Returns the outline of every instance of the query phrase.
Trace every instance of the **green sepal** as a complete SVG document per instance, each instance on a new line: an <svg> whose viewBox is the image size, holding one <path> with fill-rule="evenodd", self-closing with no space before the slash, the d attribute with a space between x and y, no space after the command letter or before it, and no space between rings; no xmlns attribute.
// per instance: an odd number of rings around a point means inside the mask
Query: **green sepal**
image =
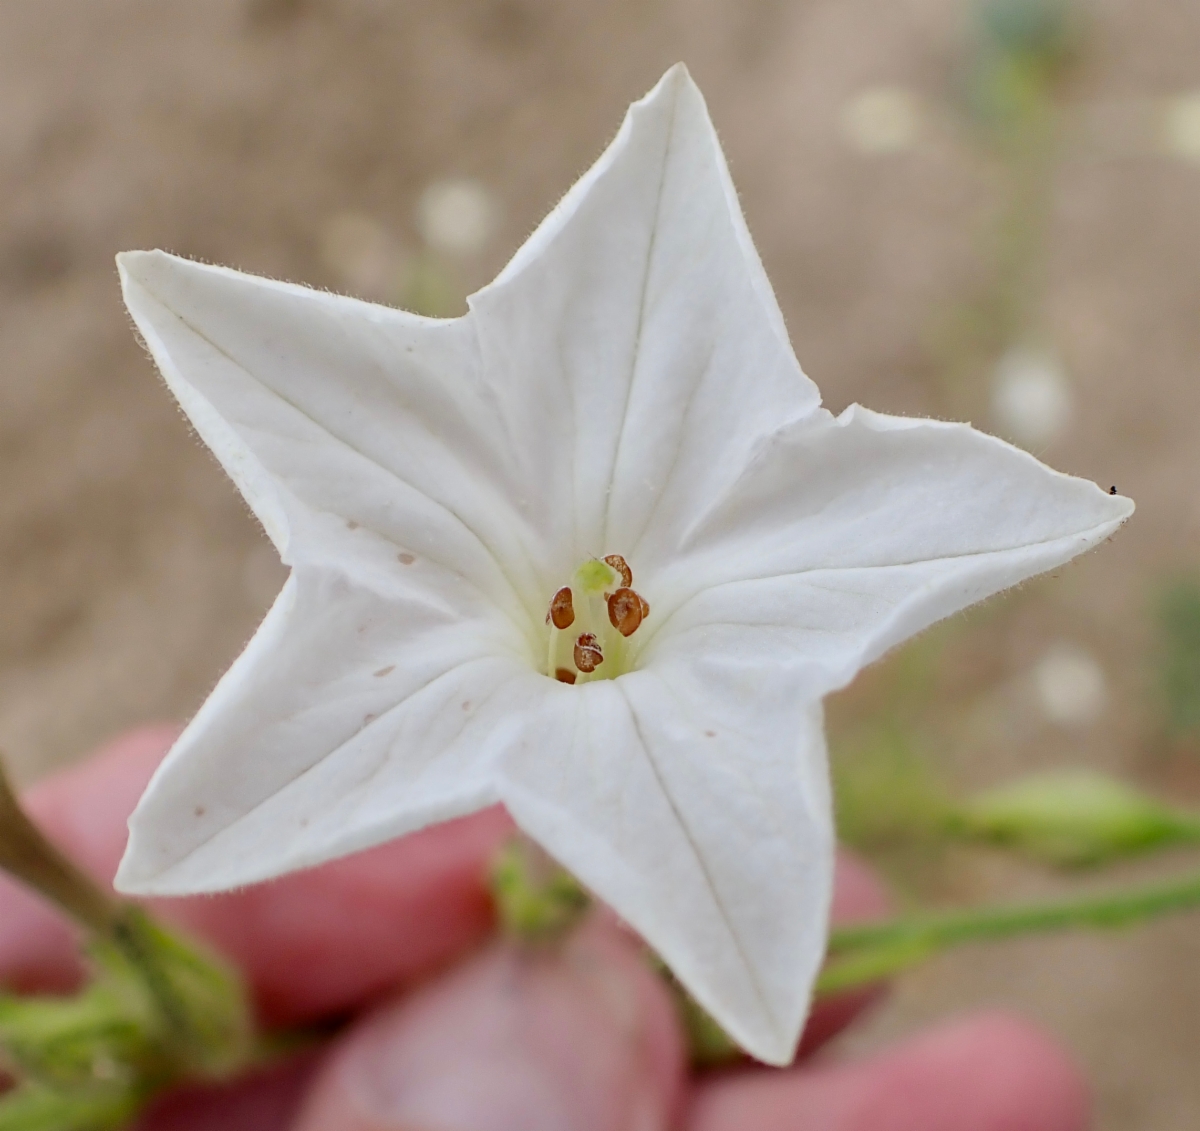
<svg viewBox="0 0 1200 1131"><path fill-rule="evenodd" d="M102 1090L85 1094L63 1093L34 1084L27 1083L0 1097L0 1131L116 1131L129 1125L136 1117L146 1102L146 1095L133 1087L111 1086Z"/></svg>
<svg viewBox="0 0 1200 1131"><path fill-rule="evenodd" d="M115 1080L130 1082L142 1073L152 1051L147 1039L153 1027L143 996L132 985L127 993L107 982L94 983L74 997L26 997L0 996L0 1047L7 1065L16 1076L54 1089L81 1092L109 1088Z"/></svg>
<svg viewBox="0 0 1200 1131"><path fill-rule="evenodd" d="M529 942L549 942L561 937L582 918L591 905L590 896L578 881L537 846L524 837L516 837L501 849L491 868L490 885L501 927L508 936Z"/></svg>
<svg viewBox="0 0 1200 1131"><path fill-rule="evenodd" d="M147 1036L169 1061L174 1074L182 1078L216 1080L227 1078L245 1067L253 1055L254 1027L244 982L232 967L191 939L186 941L164 927L136 905L124 905L110 936L93 941L88 949L102 983L138 986L146 1001L139 1012L152 1018Z"/></svg>
<svg viewBox="0 0 1200 1131"><path fill-rule="evenodd" d="M88 950L94 974L85 989L70 997L0 995L0 1054L18 1077L34 1085L77 1097L110 1091L114 1084L134 1086L142 1095L179 1080L221 1080L245 1068L253 1056L253 1034L246 995L238 977L221 962L165 930L138 907L121 907L110 937L92 940Z"/></svg>

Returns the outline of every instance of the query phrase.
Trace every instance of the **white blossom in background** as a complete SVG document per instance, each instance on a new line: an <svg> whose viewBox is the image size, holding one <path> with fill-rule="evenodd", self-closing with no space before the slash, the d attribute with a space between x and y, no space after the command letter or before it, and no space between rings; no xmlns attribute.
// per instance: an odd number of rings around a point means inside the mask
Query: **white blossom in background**
<svg viewBox="0 0 1200 1131"><path fill-rule="evenodd" d="M1025 448L1042 448L1061 436L1072 420L1074 409L1069 380L1057 358L1048 352L1018 345L1005 353L995 367L992 388L992 415L997 431Z"/></svg>
<svg viewBox="0 0 1200 1131"><path fill-rule="evenodd" d="M796 362L699 91L679 66L630 111L615 141L459 319L432 319L146 251L119 257L126 302L170 389L252 506L292 573L262 627L165 759L136 810L118 882L125 892L177 894L233 888L314 864L501 801L524 831L632 924L727 1031L757 1058L779 1064L792 1058L825 947L835 845L820 704L864 665L939 618L1069 559L1110 536L1133 506L964 425L889 417L854 406L834 418Z"/></svg>
<svg viewBox="0 0 1200 1131"><path fill-rule="evenodd" d="M1097 722L1102 715L1107 703L1107 684L1103 669L1092 653L1078 645L1062 642L1049 649L1034 668L1034 684L1039 704L1048 721L1064 727L1082 727Z"/></svg>
<svg viewBox="0 0 1200 1131"><path fill-rule="evenodd" d="M1189 161L1200 162L1200 89L1177 96L1166 103L1162 121L1162 141L1168 153Z"/></svg>
<svg viewBox="0 0 1200 1131"><path fill-rule="evenodd" d="M485 248L495 229L498 207L488 189L478 181L468 178L454 178L433 182L422 193L417 203L416 218L418 231L431 249L453 255L466 256L476 254Z"/></svg>
<svg viewBox="0 0 1200 1131"><path fill-rule="evenodd" d="M842 108L840 122L842 136L850 147L864 154L877 155L902 152L913 148L918 141L921 129L921 110L919 102L911 92L899 87L883 86L865 89L848 100Z"/></svg>

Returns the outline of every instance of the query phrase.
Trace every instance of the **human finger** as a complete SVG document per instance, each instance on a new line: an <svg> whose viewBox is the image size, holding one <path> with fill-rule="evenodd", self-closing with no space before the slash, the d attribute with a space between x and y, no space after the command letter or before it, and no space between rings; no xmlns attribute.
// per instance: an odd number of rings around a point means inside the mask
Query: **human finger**
<svg viewBox="0 0 1200 1131"><path fill-rule="evenodd" d="M451 1131L632 1131L673 1125L684 1082L683 1050L672 1002L635 942L603 916L594 916L560 947L532 950L497 941L470 960L405 998L393 998L361 1021L340 1042L323 1066L294 1131L402 1131L425 1127Z"/></svg>
<svg viewBox="0 0 1200 1131"><path fill-rule="evenodd" d="M1088 1121L1088 1093L1079 1072L1065 1053L1036 1027L1000 1012L943 1025L881 1055L856 1062L767 1073L738 1073L703 1084L697 1089L685 1126L688 1131L918 1131L1084 1131Z"/></svg>

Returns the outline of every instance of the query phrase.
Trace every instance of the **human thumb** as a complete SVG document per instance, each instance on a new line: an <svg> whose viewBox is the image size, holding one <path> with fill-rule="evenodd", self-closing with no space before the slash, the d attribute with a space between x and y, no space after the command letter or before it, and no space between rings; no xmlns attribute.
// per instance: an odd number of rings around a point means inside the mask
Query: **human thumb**
<svg viewBox="0 0 1200 1131"><path fill-rule="evenodd" d="M682 1043L670 998L638 948L609 922L594 916L561 945L540 950L500 941L410 995L387 1001L356 1023L334 1049L306 1099L294 1131L658 1131L671 1125L682 1095L684 1072Z"/></svg>

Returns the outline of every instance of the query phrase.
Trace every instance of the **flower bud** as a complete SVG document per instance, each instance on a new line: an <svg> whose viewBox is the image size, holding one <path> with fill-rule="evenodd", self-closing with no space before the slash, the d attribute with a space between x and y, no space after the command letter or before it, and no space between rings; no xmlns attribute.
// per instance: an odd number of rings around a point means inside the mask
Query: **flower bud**
<svg viewBox="0 0 1200 1131"><path fill-rule="evenodd" d="M960 834L1011 846L1040 861L1063 866L1085 866L1170 845L1200 839L1200 818L1169 807L1114 779L1086 770L1058 770L1031 776L980 794L957 809L951 824Z"/></svg>

